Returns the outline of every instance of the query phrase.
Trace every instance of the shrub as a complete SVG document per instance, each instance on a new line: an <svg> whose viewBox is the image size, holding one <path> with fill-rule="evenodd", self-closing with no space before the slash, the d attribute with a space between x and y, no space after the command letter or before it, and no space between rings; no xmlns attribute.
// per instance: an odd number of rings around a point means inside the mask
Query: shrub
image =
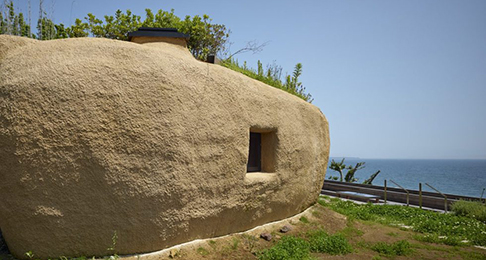
<svg viewBox="0 0 486 260"><path fill-rule="evenodd" d="M478 201L469 201L461 200L452 204L452 208L451 209L453 213L459 216L464 216L468 217L473 218L486 223L486 205Z"/></svg>
<svg viewBox="0 0 486 260"><path fill-rule="evenodd" d="M263 250L258 256L258 260L308 260L313 259L310 254L310 246L308 242L301 238L290 236L284 236L276 245L269 249Z"/></svg>
<svg viewBox="0 0 486 260"><path fill-rule="evenodd" d="M312 252L327 253L333 255L343 255L352 252L352 248L344 236L340 234L338 235L328 235L324 230L320 230L308 234L309 238L310 247Z"/></svg>

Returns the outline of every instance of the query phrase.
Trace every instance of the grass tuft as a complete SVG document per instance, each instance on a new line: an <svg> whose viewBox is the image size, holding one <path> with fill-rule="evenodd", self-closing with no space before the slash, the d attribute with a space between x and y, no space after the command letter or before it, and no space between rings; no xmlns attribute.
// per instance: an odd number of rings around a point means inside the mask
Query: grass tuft
<svg viewBox="0 0 486 260"><path fill-rule="evenodd" d="M404 256L409 254L412 252L411 245L408 241L403 240L393 243L379 242L372 246L371 249L385 256Z"/></svg>
<svg viewBox="0 0 486 260"><path fill-rule="evenodd" d="M203 247L199 247L197 250L197 254L198 253L203 256L209 255L209 251Z"/></svg>
<svg viewBox="0 0 486 260"><path fill-rule="evenodd" d="M309 222L309 221L306 217L302 216L302 218L301 216L299 220L303 223L304 223L308 224Z"/></svg>

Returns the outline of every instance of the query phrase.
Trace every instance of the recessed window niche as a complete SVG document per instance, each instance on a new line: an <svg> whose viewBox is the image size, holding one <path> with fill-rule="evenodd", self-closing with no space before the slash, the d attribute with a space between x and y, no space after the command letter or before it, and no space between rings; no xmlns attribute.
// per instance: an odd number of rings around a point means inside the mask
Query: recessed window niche
<svg viewBox="0 0 486 260"><path fill-rule="evenodd" d="M247 172L266 172L270 173L275 172L275 162L276 158L275 153L277 144L276 131L275 129L268 130L262 129L255 129L251 128L249 135L249 150L247 168Z"/></svg>

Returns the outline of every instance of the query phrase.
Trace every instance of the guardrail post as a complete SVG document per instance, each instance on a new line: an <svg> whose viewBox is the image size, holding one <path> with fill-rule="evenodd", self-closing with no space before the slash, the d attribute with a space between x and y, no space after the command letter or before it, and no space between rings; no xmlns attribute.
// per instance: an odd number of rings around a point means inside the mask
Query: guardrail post
<svg viewBox="0 0 486 260"><path fill-rule="evenodd" d="M444 207L446 214L448 210L447 200L447 196L446 195L442 193L438 190L427 183L425 183L426 185L434 190L444 197L444 204L445 202Z"/></svg>
<svg viewBox="0 0 486 260"><path fill-rule="evenodd" d="M388 203L387 202L387 181L385 178L384 183L384 204Z"/></svg>
<svg viewBox="0 0 486 260"><path fill-rule="evenodd" d="M422 209L422 183L419 183L419 208Z"/></svg>
<svg viewBox="0 0 486 260"><path fill-rule="evenodd" d="M409 206L409 191L401 186L397 183L392 180L389 181L391 182L399 187L407 193L407 206Z"/></svg>

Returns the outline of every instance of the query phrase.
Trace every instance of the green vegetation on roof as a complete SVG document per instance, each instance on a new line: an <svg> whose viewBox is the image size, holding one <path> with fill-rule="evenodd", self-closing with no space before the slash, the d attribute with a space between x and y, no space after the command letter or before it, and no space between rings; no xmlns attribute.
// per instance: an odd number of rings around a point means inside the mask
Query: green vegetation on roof
<svg viewBox="0 0 486 260"><path fill-rule="evenodd" d="M231 58L226 60L222 61L221 65L225 67L241 73L249 77L260 81L266 84L285 91L289 93L299 97L304 100L310 103L313 101L311 94L305 92L305 88L299 80L299 77L302 73L302 63L297 63L294 70L293 74L285 76L285 82L282 82L281 78L282 72L282 68L276 64L268 65L266 71L263 67L263 64L258 60L257 66L257 70L247 67L246 61L241 66L237 60Z"/></svg>

